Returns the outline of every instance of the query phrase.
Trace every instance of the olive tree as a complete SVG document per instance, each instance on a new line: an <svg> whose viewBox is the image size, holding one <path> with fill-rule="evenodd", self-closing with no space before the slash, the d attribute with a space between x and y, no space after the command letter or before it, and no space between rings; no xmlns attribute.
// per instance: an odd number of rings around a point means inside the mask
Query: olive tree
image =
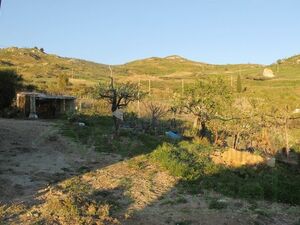
<svg viewBox="0 0 300 225"><path fill-rule="evenodd" d="M280 129L283 135L282 134L284 141L285 149L287 156L289 156L290 148L289 128L291 121L300 119L300 117L299 113L295 113L295 105L291 104L290 105L286 104L287 105L272 106L270 112L269 116L272 120L273 126Z"/></svg>
<svg viewBox="0 0 300 225"><path fill-rule="evenodd" d="M209 137L209 131L207 125L213 120L226 120L226 109L231 106L232 99L232 95L230 89L226 84L223 79L219 78L214 79L209 79L205 81L199 81L193 86L188 88L184 95L180 96L177 102L178 106L183 113L195 115L196 119L196 124L198 128L198 134L202 137Z"/></svg>
<svg viewBox="0 0 300 225"><path fill-rule="evenodd" d="M140 93L138 85L133 83L128 82L126 83L118 83L120 84L115 83L113 78L111 76L111 82L107 85L103 84L99 84L97 94L99 98L103 99L109 103L111 107L111 112L112 112L116 135L118 135L120 124L120 120L115 113L119 110L127 107L129 103L140 99L143 95L144 94Z"/></svg>

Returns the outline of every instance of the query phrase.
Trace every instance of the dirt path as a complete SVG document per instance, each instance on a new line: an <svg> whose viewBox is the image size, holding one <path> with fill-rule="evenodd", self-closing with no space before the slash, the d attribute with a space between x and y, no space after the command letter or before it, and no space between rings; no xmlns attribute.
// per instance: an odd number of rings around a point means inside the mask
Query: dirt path
<svg viewBox="0 0 300 225"><path fill-rule="evenodd" d="M65 138L61 136L58 130L53 123L49 122L24 120L16 120L0 119L0 202L34 201L34 196L37 191L59 181L78 174L84 170L91 170L94 168L100 168L120 160L117 156L100 154L93 151L93 149L88 149L77 145Z"/></svg>
<svg viewBox="0 0 300 225"><path fill-rule="evenodd" d="M244 201L231 199L211 192L205 192L195 195L188 194L178 187L178 180L151 163L144 155L125 160L114 154L100 153L75 143L61 135L55 123L44 121L14 120L0 119L0 224L99 224L160 225L169 224L194 225L198 224L205 225L225 224L236 225L261 224L294 225L300 216L300 208L291 206L272 203L262 202L251 204ZM218 209L209 207L211 200L225 201L227 207Z"/></svg>

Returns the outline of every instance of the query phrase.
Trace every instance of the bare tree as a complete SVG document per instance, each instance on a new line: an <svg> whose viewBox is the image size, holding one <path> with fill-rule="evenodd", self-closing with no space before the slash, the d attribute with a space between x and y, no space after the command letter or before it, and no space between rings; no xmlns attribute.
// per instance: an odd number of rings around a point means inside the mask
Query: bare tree
<svg viewBox="0 0 300 225"><path fill-rule="evenodd" d="M149 116L150 116L151 120L151 125L153 128L156 127L159 120L160 119L168 113L168 111L166 107L163 104L151 102L149 102L144 104L145 106L146 111Z"/></svg>
<svg viewBox="0 0 300 225"><path fill-rule="evenodd" d="M122 84L115 84L114 81L113 77L111 77L111 81L109 85L106 85L100 84L98 88L98 96L102 99L106 100L111 106L111 112L113 113L113 117L116 135L118 135L120 123L120 118L117 117L115 113L118 110L125 108L131 102L135 101L139 99L144 95L139 92L139 90L138 85L129 82Z"/></svg>

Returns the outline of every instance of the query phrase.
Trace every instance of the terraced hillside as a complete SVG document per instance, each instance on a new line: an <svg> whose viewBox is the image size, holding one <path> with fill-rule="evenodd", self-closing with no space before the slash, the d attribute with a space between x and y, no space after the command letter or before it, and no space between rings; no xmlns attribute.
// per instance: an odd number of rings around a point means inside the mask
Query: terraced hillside
<svg viewBox="0 0 300 225"><path fill-rule="evenodd" d="M266 66L255 64L239 64L215 65L197 62L186 59L179 56L174 55L169 57L161 58L155 57L146 59L138 60L121 65L112 66L113 73L118 81L130 81L137 82L140 80L142 89L146 91L151 90L152 96L159 96L166 99L170 98L175 92L180 92L183 87L193 84L196 80L218 75L223 77L234 89L238 74L242 76L243 87L247 90L246 94L258 96L282 98L283 95L293 96L298 98L300 94L300 56L295 56L290 58L279 60L274 64ZM71 84L67 91L73 94L79 93L78 90L95 85L100 81L107 80L110 75L110 71L108 65L101 64L78 59L61 57L56 55L45 53L43 49L33 48L13 48L0 49L0 68L8 68L15 69L18 73L22 75L26 82L34 85L43 90L49 91L56 85L58 76L62 74L68 76ZM264 68L269 68L273 70L276 78L270 79L266 79L262 76Z"/></svg>

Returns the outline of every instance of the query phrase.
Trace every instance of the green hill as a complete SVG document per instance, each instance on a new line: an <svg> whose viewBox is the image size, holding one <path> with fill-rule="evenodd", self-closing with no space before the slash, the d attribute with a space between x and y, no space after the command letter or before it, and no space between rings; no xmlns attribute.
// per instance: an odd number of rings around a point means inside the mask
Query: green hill
<svg viewBox="0 0 300 225"><path fill-rule="evenodd" d="M300 95L300 55L295 56L286 59L278 60L278 63L266 66L255 64L238 64L216 65L205 63L192 61L176 55L172 55L164 58L155 57L134 61L121 65L112 66L113 73L117 80L122 81L130 81L137 82L140 78L143 89L148 90L148 84L151 80L151 90L154 94L160 94L160 97L170 98L174 91L179 91L182 87L182 79L188 85L194 83L196 79L204 79L209 76L217 75L222 76L234 89L237 75L240 74L243 81L243 86L247 88L249 94L269 96L286 94L296 96ZM61 74L67 75L70 79L71 86L65 92L76 94L86 87L95 86L100 80L107 80L110 75L110 71L108 65L96 63L80 59L68 58L46 53L42 49L34 48L13 48L0 49L0 68L10 68L15 70L22 75L26 83L35 85L40 89L47 91L51 91L56 85L57 81L57 77ZM271 68L276 77L272 79L267 79L262 76L264 68Z"/></svg>

